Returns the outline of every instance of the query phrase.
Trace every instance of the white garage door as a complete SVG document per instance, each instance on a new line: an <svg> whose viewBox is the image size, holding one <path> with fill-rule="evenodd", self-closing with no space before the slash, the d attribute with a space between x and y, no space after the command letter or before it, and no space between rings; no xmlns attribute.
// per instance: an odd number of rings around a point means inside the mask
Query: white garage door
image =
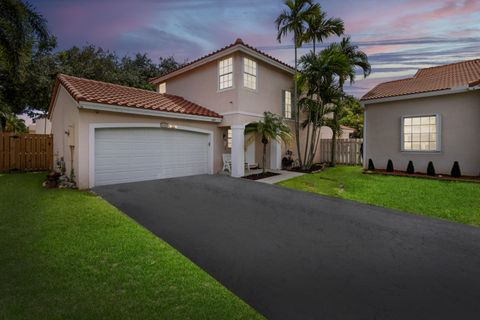
<svg viewBox="0 0 480 320"><path fill-rule="evenodd" d="M107 128L95 130L95 178L94 182L95 186L119 183L167 178L209 173L209 135L189 131L154 128Z"/></svg>

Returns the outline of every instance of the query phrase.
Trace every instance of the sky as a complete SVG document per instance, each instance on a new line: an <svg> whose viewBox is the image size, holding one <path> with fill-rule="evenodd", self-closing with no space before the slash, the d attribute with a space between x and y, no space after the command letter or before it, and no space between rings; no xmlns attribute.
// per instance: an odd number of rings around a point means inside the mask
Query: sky
<svg viewBox="0 0 480 320"><path fill-rule="evenodd" d="M121 56L145 51L155 62L160 57L174 56L179 61L192 60L231 43L237 38L242 38L244 42L292 65L294 56L291 37L284 38L280 44L277 40L274 21L284 7L283 0L86 0L30 0L31 4L48 20L49 30L58 38L58 49L93 44L117 53ZM480 0L323 0L318 2L329 16L343 19L346 27L346 33L359 48L368 54L372 69L371 75L365 80L359 73L354 84L346 90L359 98L378 83L414 75L417 69L469 59L480 58ZM300 54L308 52L310 46L306 45L300 50ZM330 37L325 43L339 40Z"/></svg>

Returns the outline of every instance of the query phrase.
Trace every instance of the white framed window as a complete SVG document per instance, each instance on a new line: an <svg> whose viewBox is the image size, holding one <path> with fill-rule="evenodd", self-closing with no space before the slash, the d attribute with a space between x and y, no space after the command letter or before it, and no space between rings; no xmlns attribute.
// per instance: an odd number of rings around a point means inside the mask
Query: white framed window
<svg viewBox="0 0 480 320"><path fill-rule="evenodd" d="M219 61L219 67L218 71L219 77L219 89L221 90L233 87L233 59L232 57Z"/></svg>
<svg viewBox="0 0 480 320"><path fill-rule="evenodd" d="M401 122L401 146L402 151L412 151L429 152L440 151L441 142L440 139L441 128L440 124L441 120L439 115L424 115L420 116L403 116Z"/></svg>
<svg viewBox="0 0 480 320"><path fill-rule="evenodd" d="M158 92L162 94L166 93L166 82L162 82L164 83L160 83L158 88Z"/></svg>
<svg viewBox="0 0 480 320"><path fill-rule="evenodd" d="M243 61L244 70L244 74L243 79L244 87L251 89L256 90L257 82L257 65L256 61L254 61L248 58L244 58Z"/></svg>
<svg viewBox="0 0 480 320"><path fill-rule="evenodd" d="M284 110L284 118L288 119L292 119L292 103L291 92L285 90L283 96L284 102L283 100Z"/></svg>
<svg viewBox="0 0 480 320"><path fill-rule="evenodd" d="M227 148L231 148L232 146L232 130L230 129L228 129L227 134Z"/></svg>

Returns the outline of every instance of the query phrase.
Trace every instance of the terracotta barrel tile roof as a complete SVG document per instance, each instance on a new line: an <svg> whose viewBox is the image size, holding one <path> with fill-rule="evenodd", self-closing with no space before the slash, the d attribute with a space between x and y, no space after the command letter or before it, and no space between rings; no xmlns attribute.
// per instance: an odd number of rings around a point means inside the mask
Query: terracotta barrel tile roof
<svg viewBox="0 0 480 320"><path fill-rule="evenodd" d="M404 79L382 83L378 85L361 98L362 101L368 100L391 97L451 89L458 87L471 87L480 84L480 59L476 59L457 63L422 69L417 72L413 78Z"/></svg>
<svg viewBox="0 0 480 320"><path fill-rule="evenodd" d="M112 105L138 108L193 115L210 117L221 118L219 114L215 112L189 101L179 96L168 94L162 94L152 91L125 86L103 82L59 74L57 77L57 81L49 110L50 113L58 85L62 84L74 99L78 102L82 101Z"/></svg>

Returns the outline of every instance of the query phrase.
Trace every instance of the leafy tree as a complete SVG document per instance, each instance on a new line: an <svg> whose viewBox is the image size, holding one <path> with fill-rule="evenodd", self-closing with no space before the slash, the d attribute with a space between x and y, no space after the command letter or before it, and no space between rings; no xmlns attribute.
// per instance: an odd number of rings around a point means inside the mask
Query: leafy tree
<svg viewBox="0 0 480 320"><path fill-rule="evenodd" d="M166 58L160 57L160 60L156 76L162 76L175 70L183 66L187 61L185 61L181 63L175 60L176 59L172 56Z"/></svg>
<svg viewBox="0 0 480 320"><path fill-rule="evenodd" d="M305 94L315 100L315 103L310 105L314 108L307 111L307 135L306 146L307 149L304 167L309 169L313 163L316 147L318 144L320 128L325 124L325 115L333 110L339 102L342 92L335 80L342 74L348 73L351 66L349 64L346 56L330 48L322 50L318 55L311 52L303 56L300 60L302 67L302 73L300 77L300 82L305 85ZM312 130L308 127L313 123Z"/></svg>
<svg viewBox="0 0 480 320"><path fill-rule="evenodd" d="M6 132L19 133L23 133L28 132L28 128L26 127L25 122L24 120L19 118L15 115L12 113L10 113L6 115L5 127L4 131Z"/></svg>
<svg viewBox="0 0 480 320"><path fill-rule="evenodd" d="M371 66L368 61L368 57L363 51L359 50L357 45L352 45L350 37L344 37L340 42L331 44L327 49L338 52L346 57L350 66L348 69L345 69L346 72L342 74L338 74L338 80L341 92L343 92L344 84L346 80L350 80L350 84L355 81L356 71L359 67L363 72L364 77L367 77L371 71ZM331 166L335 166L335 152L336 138L338 134L340 120L343 113L345 104L340 102L333 111L333 119L331 128L333 132L332 143Z"/></svg>
<svg viewBox="0 0 480 320"><path fill-rule="evenodd" d="M316 53L316 42L321 43L327 38L332 35L341 36L344 32L344 23L342 19L336 18L327 18L327 14L319 7L318 14L313 14L306 17L306 21L307 27L303 35L303 42L312 42L313 46L313 53Z"/></svg>
<svg viewBox="0 0 480 320"><path fill-rule="evenodd" d="M304 33L306 29L306 21L311 16L319 16L320 8L318 4L313 4L311 0L285 0L284 2L285 8L275 21L278 33L277 38L278 42L289 33L293 33L294 51L294 65L295 71L294 82L293 99L292 104L295 114L295 134L299 163L302 165L301 149L300 144L300 112L298 106L297 84L298 72L298 60L297 49L302 45L304 38Z"/></svg>
<svg viewBox="0 0 480 320"><path fill-rule="evenodd" d="M359 101L355 97L351 96L345 96L344 101L343 99L344 105L343 115L340 119L340 124L351 128L355 129L354 136L355 138L359 138L363 137L364 109Z"/></svg>
<svg viewBox="0 0 480 320"><path fill-rule="evenodd" d="M46 20L38 13L34 9L31 5L23 1L17 0L0 0L0 99L4 109L8 107L8 111L17 114L22 113L29 103L28 97L24 88L28 88L29 75L32 67L32 57L50 52L56 43L55 38L50 35L46 26ZM0 122L5 126L5 119Z"/></svg>
<svg viewBox="0 0 480 320"><path fill-rule="evenodd" d="M253 137L260 137L263 145L262 167L263 173L265 173L266 167L266 152L267 144L273 140L282 141L286 143L290 141L291 137L290 130L289 126L285 123L283 118L270 112L264 112L264 116L263 120L256 122L248 124L245 129L245 134L253 134ZM253 141L249 141L250 143Z"/></svg>

